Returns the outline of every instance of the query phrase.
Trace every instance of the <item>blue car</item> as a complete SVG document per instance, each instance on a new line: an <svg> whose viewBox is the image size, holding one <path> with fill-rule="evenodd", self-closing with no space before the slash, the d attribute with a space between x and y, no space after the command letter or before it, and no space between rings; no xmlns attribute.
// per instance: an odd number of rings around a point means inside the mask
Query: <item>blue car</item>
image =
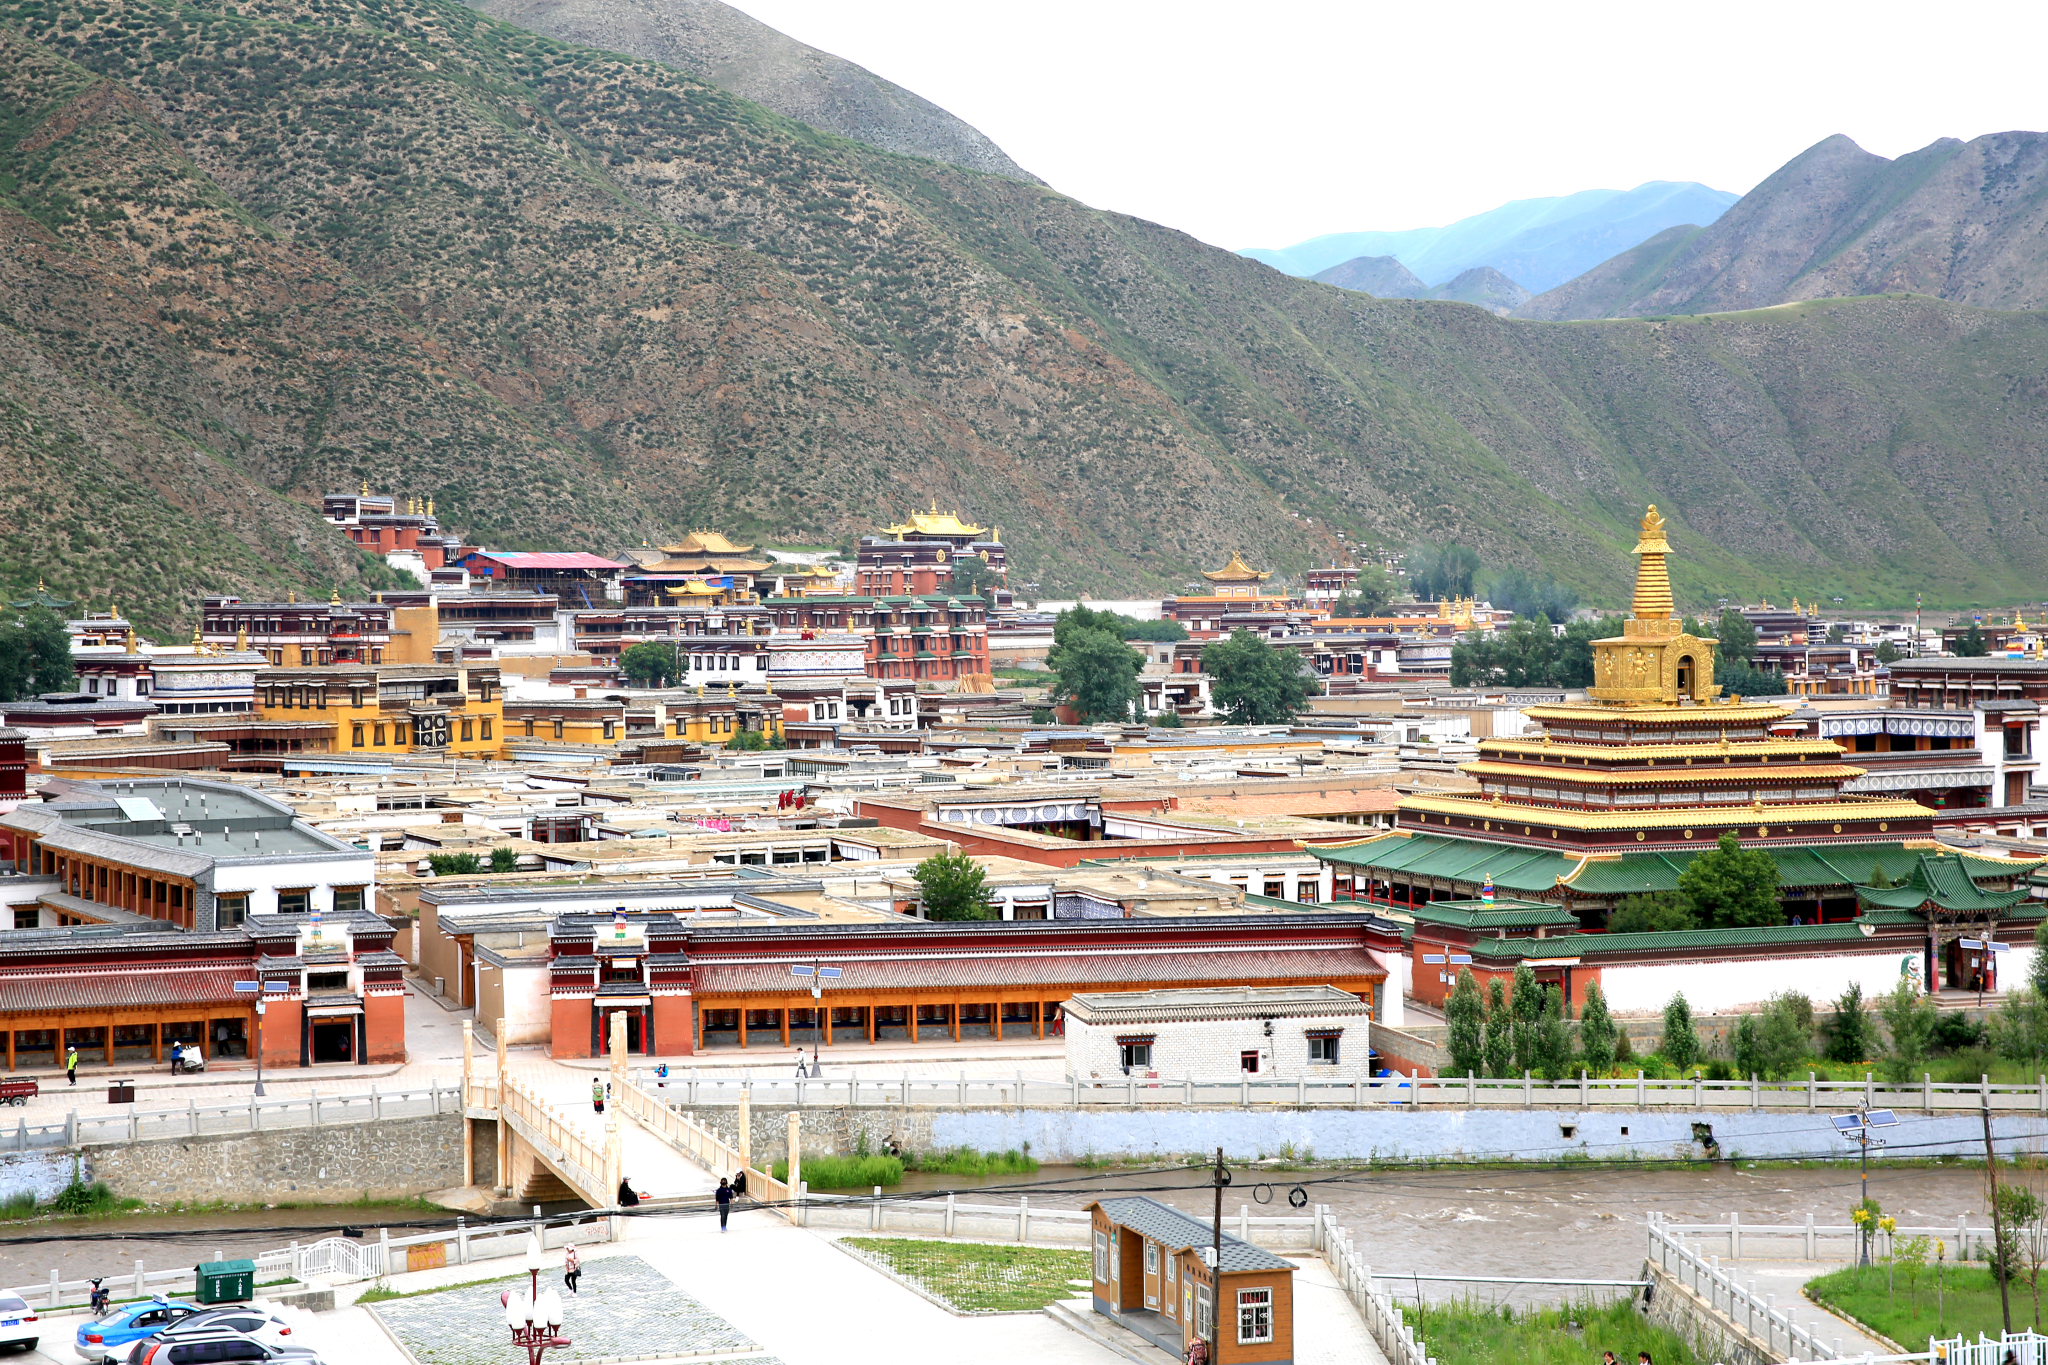
<svg viewBox="0 0 2048 1365"><path fill-rule="evenodd" d="M88 1361L125 1360L133 1343L149 1338L200 1311L199 1306L158 1296L151 1300L118 1307L104 1317L81 1324L77 1330L75 1344L77 1352Z"/></svg>

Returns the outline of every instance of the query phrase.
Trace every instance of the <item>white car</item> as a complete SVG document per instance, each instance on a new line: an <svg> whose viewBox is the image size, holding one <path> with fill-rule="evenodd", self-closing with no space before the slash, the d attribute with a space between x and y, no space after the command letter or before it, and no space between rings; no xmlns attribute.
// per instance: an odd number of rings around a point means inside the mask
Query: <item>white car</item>
<svg viewBox="0 0 2048 1365"><path fill-rule="evenodd" d="M304 1346L303 1340L294 1334L294 1322L274 1309L262 1306L242 1304L206 1309L182 1319L151 1338L150 1342L167 1342L195 1336L211 1337L230 1334L276 1347ZM131 1360L142 1358L145 1342L139 1342L129 1355Z"/></svg>

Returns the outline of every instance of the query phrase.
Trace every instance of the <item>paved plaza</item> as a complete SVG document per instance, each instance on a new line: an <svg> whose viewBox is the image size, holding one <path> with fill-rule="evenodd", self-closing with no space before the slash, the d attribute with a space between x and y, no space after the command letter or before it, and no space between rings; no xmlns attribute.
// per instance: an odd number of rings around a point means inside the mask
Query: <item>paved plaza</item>
<svg viewBox="0 0 2048 1365"><path fill-rule="evenodd" d="M570 1347L550 1352L550 1360L591 1361L633 1357L694 1357L707 1360L745 1355L763 1361L758 1345L636 1255L618 1255L588 1260L577 1294L564 1296ZM499 1296L508 1287L524 1294L529 1281L522 1275L378 1304L370 1309L422 1365L503 1365L509 1334ZM548 1281L560 1290L560 1272L550 1269Z"/></svg>

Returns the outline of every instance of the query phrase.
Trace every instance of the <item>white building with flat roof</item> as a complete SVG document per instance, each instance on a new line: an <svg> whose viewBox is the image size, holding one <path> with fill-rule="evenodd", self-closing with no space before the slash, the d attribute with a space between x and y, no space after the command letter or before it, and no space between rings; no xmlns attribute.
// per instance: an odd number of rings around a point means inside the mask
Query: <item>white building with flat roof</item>
<svg viewBox="0 0 2048 1365"><path fill-rule="evenodd" d="M1370 1007L1358 996L1327 985L1199 988L1073 995L1064 1005L1065 1052L1069 1077L1088 1083L1124 1085L1127 1079L1218 1081L1249 1077L1263 1081L1308 1079L1349 1081L1371 1077Z"/></svg>

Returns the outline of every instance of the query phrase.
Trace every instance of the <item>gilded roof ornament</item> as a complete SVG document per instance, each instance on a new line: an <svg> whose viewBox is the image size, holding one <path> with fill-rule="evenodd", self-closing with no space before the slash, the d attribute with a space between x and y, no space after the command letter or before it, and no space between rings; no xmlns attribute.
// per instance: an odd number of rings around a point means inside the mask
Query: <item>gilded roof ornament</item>
<svg viewBox="0 0 2048 1365"><path fill-rule="evenodd" d="M1633 552L1640 559L1632 605L1632 615L1638 619L1669 619L1673 614L1673 602L1666 561L1671 549L1665 530L1665 521L1652 503L1641 521L1639 540Z"/></svg>

